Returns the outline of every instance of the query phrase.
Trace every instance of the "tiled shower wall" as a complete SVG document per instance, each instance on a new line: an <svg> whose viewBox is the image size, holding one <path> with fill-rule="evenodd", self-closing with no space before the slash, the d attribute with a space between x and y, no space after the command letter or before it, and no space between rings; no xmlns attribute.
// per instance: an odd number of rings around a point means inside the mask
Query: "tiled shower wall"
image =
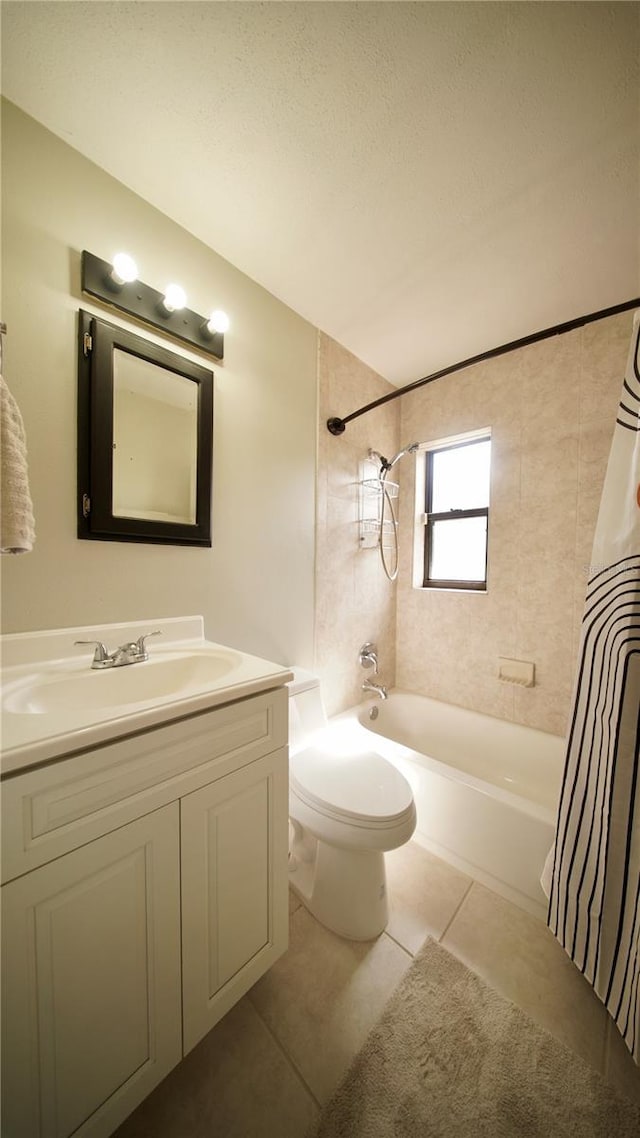
<svg viewBox="0 0 640 1138"><path fill-rule="evenodd" d="M399 449L399 401L394 401L349 424L343 436L333 437L326 428L326 419L334 415L342 417L394 389L387 382L328 336L319 334L319 424L316 559L316 609L315 668L321 679L327 714L334 714L362 700L361 683L366 674L357 662L360 645L371 640L378 642L381 680L392 686L395 681L395 587L384 577L377 549L361 549L359 541L359 489L360 463L367 458L370 447L389 457Z"/></svg>
<svg viewBox="0 0 640 1138"><path fill-rule="evenodd" d="M414 462L408 458L400 463L401 497L400 513L401 561L397 601L396 686L558 734L564 734L569 713L592 540L632 329L632 313L625 313L478 365L434 383L401 400L401 439L428 442L489 426L492 431L492 470L489 539L488 591L482 594L412 588L411 565L414 512ZM535 662L537 683L531 690L509 685L497 679L499 655Z"/></svg>

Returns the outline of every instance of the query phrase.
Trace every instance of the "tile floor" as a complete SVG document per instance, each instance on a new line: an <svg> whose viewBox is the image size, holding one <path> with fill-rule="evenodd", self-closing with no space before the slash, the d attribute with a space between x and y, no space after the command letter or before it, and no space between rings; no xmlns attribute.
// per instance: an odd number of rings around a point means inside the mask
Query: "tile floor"
<svg viewBox="0 0 640 1138"><path fill-rule="evenodd" d="M386 931L375 942L351 943L325 930L291 897L290 949L116 1132L119 1138L304 1138L312 1130L322 1104L329 1098L424 939L430 935L604 1075L617 1090L640 1103L640 1075L602 1005L542 923L413 843L387 855L391 917Z"/></svg>

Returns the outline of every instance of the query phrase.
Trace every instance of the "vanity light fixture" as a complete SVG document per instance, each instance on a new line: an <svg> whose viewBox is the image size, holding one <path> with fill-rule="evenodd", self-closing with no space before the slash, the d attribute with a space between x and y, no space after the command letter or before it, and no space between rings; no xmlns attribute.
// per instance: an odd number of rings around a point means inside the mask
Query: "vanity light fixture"
<svg viewBox="0 0 640 1138"><path fill-rule="evenodd" d="M113 265L110 277L111 281L119 288L124 284L133 282L137 279L138 271L136 263L130 255L124 252L120 252L115 255L113 259Z"/></svg>
<svg viewBox="0 0 640 1138"><path fill-rule="evenodd" d="M165 310L169 313L180 311L186 307L186 302L187 298L184 290L179 284L171 282L167 285L165 291L162 303Z"/></svg>
<svg viewBox="0 0 640 1138"><path fill-rule="evenodd" d="M81 286L84 293L100 301L112 309L116 309L201 352L220 360L224 358L224 333L229 327L228 318L219 310L206 317L186 308L186 294L182 287L174 283L169 284L162 293L139 280L137 267L132 257L125 253L116 254L111 264L84 250L81 257Z"/></svg>
<svg viewBox="0 0 640 1138"><path fill-rule="evenodd" d="M209 336L213 336L216 333L224 334L229 329L230 323L229 318L225 312L221 310L214 310L205 325L205 328Z"/></svg>

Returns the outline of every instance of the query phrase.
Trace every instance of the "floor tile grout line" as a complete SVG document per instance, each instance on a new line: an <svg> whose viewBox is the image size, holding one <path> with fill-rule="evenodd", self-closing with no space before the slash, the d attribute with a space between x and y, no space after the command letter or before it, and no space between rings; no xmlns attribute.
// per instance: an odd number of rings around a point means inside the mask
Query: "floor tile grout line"
<svg viewBox="0 0 640 1138"><path fill-rule="evenodd" d="M322 1105L304 1077L292 1057L256 1005L251 997L251 989L247 994L252 1007L256 1014L263 1024L276 1045L297 1078L309 1095L320 1112L322 1109Z"/></svg>
<svg viewBox="0 0 640 1138"><path fill-rule="evenodd" d="M399 940L393 934L389 933L386 928L381 935L385 936L404 952L408 955L411 961L415 957L415 953Z"/></svg>
<svg viewBox="0 0 640 1138"><path fill-rule="evenodd" d="M470 893L475 883L473 879L471 879L466 889L447 924L440 935L437 939L440 944L442 943L457 916Z"/></svg>

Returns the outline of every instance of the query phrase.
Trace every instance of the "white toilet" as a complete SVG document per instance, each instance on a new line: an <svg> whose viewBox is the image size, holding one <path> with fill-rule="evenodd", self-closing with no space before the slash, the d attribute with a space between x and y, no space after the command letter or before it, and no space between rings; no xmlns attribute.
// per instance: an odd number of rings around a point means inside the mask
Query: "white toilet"
<svg viewBox="0 0 640 1138"><path fill-rule="evenodd" d="M389 762L373 751L336 754L327 737L325 716L318 677L294 668L294 680L289 683L290 776L289 781L290 843L289 864L289 884L306 908L325 926L348 939L367 940L377 937L387 925L388 913L384 851L399 847L411 838L417 821L413 795L408 782Z"/></svg>

